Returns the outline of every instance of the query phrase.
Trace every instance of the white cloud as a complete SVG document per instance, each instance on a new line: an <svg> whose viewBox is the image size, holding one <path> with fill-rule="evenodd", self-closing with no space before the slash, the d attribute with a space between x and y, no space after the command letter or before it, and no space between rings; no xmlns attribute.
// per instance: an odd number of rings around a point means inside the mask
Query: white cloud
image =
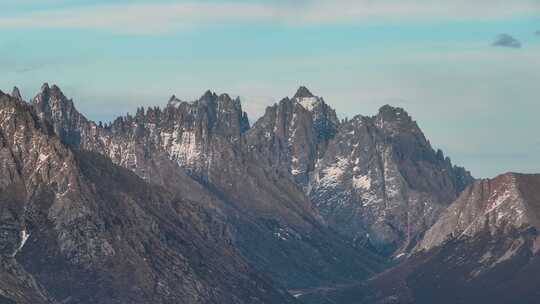
<svg viewBox="0 0 540 304"><path fill-rule="evenodd" d="M137 34L158 34L177 30L182 28L204 24L218 24L230 22L269 22L289 24L313 24L403 22L416 22L450 20L469 20L501 19L522 16L528 16L540 13L540 2L533 0L477 0L473 1L457 0L448 1L438 0L427 1L415 0L315 0L298 2L293 4L282 2L207 2L159 3L147 4L143 3L131 4L99 5L35 11L11 16L0 16L0 29L41 28L59 28L88 29Z"/></svg>

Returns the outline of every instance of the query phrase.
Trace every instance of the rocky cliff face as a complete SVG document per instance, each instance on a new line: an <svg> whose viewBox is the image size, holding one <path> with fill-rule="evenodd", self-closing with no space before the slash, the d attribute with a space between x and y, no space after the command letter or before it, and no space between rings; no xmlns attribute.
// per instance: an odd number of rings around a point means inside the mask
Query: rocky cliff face
<svg viewBox="0 0 540 304"><path fill-rule="evenodd" d="M85 118L57 86L44 85L31 103L24 102L17 88L10 96L0 92L0 303L125 303L175 303L180 299L187 303L292 303L296 300L283 289L294 289L300 300L333 303L511 303L518 297L522 303L536 303L539 296L540 250L540 176L508 173L493 179L475 181L465 169L456 166L439 150L435 151L411 116L403 109L384 105L375 116L361 116L339 121L334 110L305 87L266 110L265 114L251 127L238 99L208 91L196 101L186 102L172 96L165 108L141 109L102 126ZM402 263L368 281L357 283L381 270L385 263L375 252L399 258Z"/></svg>
<svg viewBox="0 0 540 304"><path fill-rule="evenodd" d="M23 101L23 99L19 89L17 88L19 87L14 87L12 91L12 92L11 96L16 99L22 101Z"/></svg>
<svg viewBox="0 0 540 304"><path fill-rule="evenodd" d="M225 94L219 96L209 91L194 103L180 101L173 96L164 110L158 108L138 109L134 116L120 117L107 126L99 126L88 120L75 109L72 100L67 99L58 87L45 84L33 101L36 110L43 119L50 121L59 137L67 144L82 150L92 150L105 155L119 165L136 171L142 178L153 179L149 172L139 171L138 161L142 161L155 150L167 153L168 157L190 172L202 178L206 177L212 159L217 152L212 149L218 139L225 145L239 141L241 135L249 126L247 115L242 110L239 100L234 100Z"/></svg>
<svg viewBox="0 0 540 304"><path fill-rule="evenodd" d="M50 87L46 82L42 87L40 93L35 97L33 102L40 117L42 119L51 123L54 129L54 131L66 144L73 145L79 145L81 142L81 135L78 130L83 126L87 126L88 122L75 108L72 100L67 99L56 85Z"/></svg>
<svg viewBox="0 0 540 304"><path fill-rule="evenodd" d="M300 87L292 99L286 98L282 100L277 104L268 108L263 117L259 119L247 135L247 140L249 147L259 158L270 166L277 167L291 174L296 182L302 187L306 187L309 183L309 175L313 171L317 161L324 153L330 139L335 136L339 123L335 111L328 106L321 97L314 96L306 87Z"/></svg>
<svg viewBox="0 0 540 304"><path fill-rule="evenodd" d="M350 120L339 122L334 111L320 97L316 97L302 86L292 99L286 98L268 109L265 114L247 133L247 141L250 149L264 162L289 173L304 190L317 210L324 218L328 224L359 245L373 247L386 254L406 252L411 249L442 212L473 179L463 168L453 166L440 150L434 151L418 126L403 109L384 105L375 117L357 116Z"/></svg>
<svg viewBox="0 0 540 304"><path fill-rule="evenodd" d="M70 134L63 141L77 150L96 152L109 158L116 164L131 170L148 182L170 189L177 189L180 183L194 184L218 199L213 201L203 200L202 204L224 215L233 233L233 240L242 253L259 269L269 274L278 282L289 288L297 288L320 285L332 280L353 280L365 277L381 268L381 260L372 253L361 248L355 249L344 239L326 226L304 193L286 171L276 170L267 162L261 162L262 157L250 150L247 144L249 128L247 117L237 99L232 99L226 94L218 95L208 92L195 102L184 102L172 97L166 108L139 109L136 114L119 118L109 125L101 126L87 120L81 114L63 115L65 108L70 108L70 101L61 94L51 94L45 85L33 102L39 115L52 124L57 134ZM45 96L58 95L53 101ZM185 189L178 189L186 195L191 195ZM62 105L55 106L55 99ZM72 117L75 121L63 121Z"/></svg>
<svg viewBox="0 0 540 304"><path fill-rule="evenodd" d="M363 286L357 286L334 293L335 297L360 291L343 303L495 303L538 303L538 284L540 265L540 238L538 234L540 210L540 175L529 175L508 173L492 179L479 180L465 190L460 196L441 216L417 246L415 253L398 266L379 275Z"/></svg>
<svg viewBox="0 0 540 304"><path fill-rule="evenodd" d="M17 135L18 138L24 138L26 133L32 133L32 131L15 124L11 119L16 119L24 121L30 118L18 112L16 107L6 104L6 96L0 91L0 213L0 277L0 302L5 303L49 303L50 299L47 294L36 282L32 275L25 271L15 258L25 245L29 237L28 223L25 219L27 204L26 186L23 178L24 166L20 167L20 162L17 162L17 157L21 149L19 145L12 147L16 140L12 135ZM40 158L35 152L33 156L34 162ZM34 178L38 177L40 168L38 166ZM39 145L39 140L28 143ZM27 168L25 173L34 173Z"/></svg>
<svg viewBox="0 0 540 304"><path fill-rule="evenodd" d="M6 303L120 303L177 303L179 299L187 303L287 303L295 301L286 292L277 288L245 262L232 245L232 235L220 214L201 203L191 201L181 194L190 193L190 197L212 197L199 187L186 185L184 191L159 187L149 184L130 172L111 163L109 159L91 152L70 149L56 135L56 131L66 136L65 143L74 144L72 133L57 126L70 127L75 125L58 120L56 125L49 125L49 119L74 114L61 105L60 112L41 112L39 116L30 105L0 93L0 273L0 300Z"/></svg>
<svg viewBox="0 0 540 304"><path fill-rule="evenodd" d="M337 135L329 144L325 155L319 160L313 173L308 192L311 199L331 225L361 244L367 243L384 252L399 254L410 249L422 235L435 221L440 214L473 179L464 169L452 166L450 160L444 157L441 151L434 151L415 122L403 109L384 106L375 117L358 116L340 125Z"/></svg>

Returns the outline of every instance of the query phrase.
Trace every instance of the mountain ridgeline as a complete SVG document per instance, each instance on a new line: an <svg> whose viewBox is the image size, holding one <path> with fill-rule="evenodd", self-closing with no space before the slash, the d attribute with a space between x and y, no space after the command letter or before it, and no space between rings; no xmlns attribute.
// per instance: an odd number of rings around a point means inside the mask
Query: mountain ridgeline
<svg viewBox="0 0 540 304"><path fill-rule="evenodd" d="M0 92L0 180L1 256L0 303L126 303L320 303L345 302L352 289L362 291L362 295L349 298L373 303L401 303L405 299L414 303L423 295L407 289L400 293L386 293L404 282L379 275L366 286L365 280L387 268L392 257L405 260L393 270L404 274L397 277L407 280L429 262L445 258L438 252L455 236L485 231L485 219L477 219L483 205L475 206L477 195L486 195L482 181L475 182L467 170L453 165L442 151L433 149L418 125L404 109L385 105L373 116L360 115L340 121L334 109L304 87L270 107L251 127L239 99L207 91L197 101L187 102L172 96L165 107L140 108L105 125L88 120L57 86L45 84L33 99L26 103L17 88L9 95ZM520 229L503 229L504 233L531 233L520 215L536 213L536 203L509 206L515 214L511 221ZM514 174L504 184L518 188L535 181ZM509 249L500 247L494 254L505 254ZM378 283L384 292L371 294ZM507 235L494 228L491 235ZM492 227L506 227L495 220ZM465 250L464 244L451 250ZM535 238L522 236L527 243ZM332 290L322 296L319 290ZM474 269L481 276L483 269ZM455 214L467 214L457 219Z"/></svg>
<svg viewBox="0 0 540 304"><path fill-rule="evenodd" d="M415 122L403 109L386 106L382 107L376 116L368 117L359 115L347 121L339 122L334 111L320 97L316 97L302 86L293 99L286 98L268 109L265 114L247 133L248 147L261 162L288 172L304 191L327 224L360 246L372 247L385 254L399 254L410 249L422 235L435 221L437 217L473 179L463 168L453 166L440 150L434 151Z"/></svg>
<svg viewBox="0 0 540 304"><path fill-rule="evenodd" d="M178 303L179 299L186 303L293 303L294 299L247 263L232 244L233 237L222 215L198 202L212 203L213 197L195 183L185 179L173 190L148 183L130 171L115 165L109 159L92 151L74 150L64 144L56 134L57 129L46 120L42 120L33 106L0 92L0 216L1 220L0 231L0 303Z"/></svg>
<svg viewBox="0 0 540 304"><path fill-rule="evenodd" d="M249 203L249 208L239 205L244 211L276 212L299 224L302 218L311 215L315 221L327 224L348 239L362 246L373 247L386 255L409 250L435 221L439 215L473 179L463 168L453 166L441 151L434 151L416 123L403 109L384 105L374 117L357 116L347 121L340 122L334 110L320 97L314 96L306 87L300 87L292 99L286 98L267 109L265 114L250 129L247 115L242 109L239 99L233 99L227 94L217 95L208 90L197 102L183 102L173 96L165 108L138 109L136 114L118 118L110 125L101 127L83 117L56 86L44 85L41 91L32 101L39 115L52 123L55 131L66 144L82 150L94 151L106 156L115 163L131 170L152 183L162 184L171 182L162 176L159 161L152 159L160 156L176 163L183 171L218 192L233 204ZM265 197L258 205L248 202L257 198L248 194L251 182L258 192L264 188L269 196L285 192L287 198L279 204L269 204L270 200ZM275 182L285 176L294 182ZM279 210L284 203L288 205L286 214ZM259 179L262 187L252 183Z"/></svg>

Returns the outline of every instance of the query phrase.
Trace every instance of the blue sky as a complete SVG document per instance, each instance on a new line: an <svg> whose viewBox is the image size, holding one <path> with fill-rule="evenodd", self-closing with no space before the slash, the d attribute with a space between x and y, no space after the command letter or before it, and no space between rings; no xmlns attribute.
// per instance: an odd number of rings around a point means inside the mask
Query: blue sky
<svg viewBox="0 0 540 304"><path fill-rule="evenodd" d="M2 0L0 4L0 89L8 91L17 84L26 98L34 96L42 82L57 83L85 115L94 120L110 120L141 105L164 105L172 93L186 100L194 99L208 89L240 96L252 120L261 115L265 107L294 92L299 85L306 85L315 93L324 97L342 116L373 115L382 104L402 106L416 119L434 146L443 149L456 163L470 169L476 177L490 177L506 171L540 172L540 45L540 1L514 0L441 1L398 0L202 1ZM520 43L521 47L492 46L500 34L506 34Z"/></svg>

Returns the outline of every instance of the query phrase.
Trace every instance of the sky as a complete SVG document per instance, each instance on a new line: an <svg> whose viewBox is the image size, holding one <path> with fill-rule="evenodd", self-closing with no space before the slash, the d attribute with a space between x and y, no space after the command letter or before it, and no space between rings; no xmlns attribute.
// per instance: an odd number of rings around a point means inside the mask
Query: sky
<svg viewBox="0 0 540 304"><path fill-rule="evenodd" d="M252 122L264 113L265 108L286 96L292 96L299 85L305 85L335 108L341 118L375 114L380 106L388 104L405 108L418 123L434 147L440 148L458 165L466 167L476 177L492 177L508 171L540 174L540 0L332 0L216 1L28 0L0 0L0 89L7 92L17 85L26 99L34 97L42 83L57 84L87 118L97 121L109 121L140 106L164 105L173 93L183 100L194 100L208 89L240 97Z"/></svg>

